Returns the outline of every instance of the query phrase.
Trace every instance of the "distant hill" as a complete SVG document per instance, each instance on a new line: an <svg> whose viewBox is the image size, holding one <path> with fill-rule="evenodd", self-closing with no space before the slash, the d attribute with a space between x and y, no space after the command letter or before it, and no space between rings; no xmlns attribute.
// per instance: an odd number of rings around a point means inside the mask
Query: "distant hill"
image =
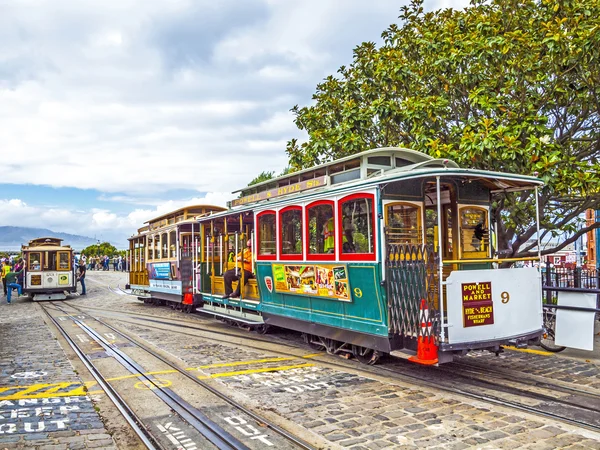
<svg viewBox="0 0 600 450"><path fill-rule="evenodd" d="M97 240L86 236L76 235L52 231L47 229L22 227L0 226L0 251L16 251L20 250L22 244L27 244L30 240L41 237L54 237L63 239L63 244L69 245L76 250L80 250L90 245L97 243Z"/></svg>

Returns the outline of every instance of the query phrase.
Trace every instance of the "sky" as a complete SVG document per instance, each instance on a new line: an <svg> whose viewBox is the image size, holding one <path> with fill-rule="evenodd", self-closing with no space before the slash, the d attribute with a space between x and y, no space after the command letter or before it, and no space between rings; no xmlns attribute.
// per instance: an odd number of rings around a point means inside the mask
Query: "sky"
<svg viewBox="0 0 600 450"><path fill-rule="evenodd" d="M225 205L235 192L263 171L281 172L287 165L286 142L294 137L304 142L308 136L295 127L290 107L309 105L317 84L340 67L352 63L352 50L363 41L381 42L380 35L391 23L398 23L399 8L409 0L296 0L105 0L101 3L76 0L0 0L0 226L36 227L92 237L125 248L128 238L147 220L183 206L195 204ZM425 10L466 7L469 0L427 0Z"/></svg>

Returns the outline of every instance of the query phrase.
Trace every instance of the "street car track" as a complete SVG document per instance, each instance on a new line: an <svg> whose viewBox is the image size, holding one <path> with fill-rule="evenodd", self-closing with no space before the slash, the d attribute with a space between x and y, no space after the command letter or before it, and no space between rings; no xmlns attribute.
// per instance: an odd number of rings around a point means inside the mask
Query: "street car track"
<svg viewBox="0 0 600 450"><path fill-rule="evenodd" d="M359 373L382 376L382 372L395 379L452 393L493 404L500 405L560 421L596 432L600 431L600 408L552 396L553 389L559 390L561 386L546 382L544 388L550 392L542 393L516 387L514 383L533 386L529 380L522 383L515 375L511 379L513 386L493 382L483 378L459 373L440 367L409 366L402 360L394 360L390 363L376 367L356 366L352 362L342 363L313 358L312 360L331 368L346 370L351 369ZM158 319L133 313L116 313L107 310L111 315L115 314L146 323L133 322L121 319L121 321L170 333L174 330L163 329L160 325L200 331L210 334L212 340L230 343L225 337L235 337L249 340L253 342L270 344L297 349L305 348L298 342L276 342L272 339L268 340L254 334L228 333L221 330L209 330L201 326L205 323L215 323L211 321L202 321L194 326L193 321L184 321L189 324ZM538 401L541 405L531 406L519 401L506 399L501 395ZM600 398L596 393L584 392L587 397L600 405ZM248 343L238 343L248 348L263 350L259 345L254 346ZM299 356L277 350L276 353L287 356ZM548 411L549 406L561 411L559 413ZM178 330L177 333L196 336L188 332ZM474 383L483 388L474 390ZM423 378L433 379L435 381L424 381ZM485 394L477 393L477 391L486 390ZM482 376L490 375L482 372ZM440 379L441 375L447 379Z"/></svg>
<svg viewBox="0 0 600 450"><path fill-rule="evenodd" d="M312 446L261 416L248 409L239 403L215 389L206 383L192 375L180 367L172 363L149 347L132 338L125 333L96 317L90 316L87 312L72 305L66 305L77 311L77 314L85 314L89 316L94 320L117 333L123 338L135 346L140 348L177 372L189 379L214 395L225 401L238 410L251 417L258 423L264 427L268 428L292 444L296 448L312 450ZM247 448L243 443L235 444L235 439L226 432L225 436L229 441L225 442L228 446L232 441L234 446L218 447L221 448ZM105 344L113 352L115 352L115 348L97 333L92 330L91 333L95 339ZM132 373L144 374L143 368L137 364L128 357L124 356L128 363L134 365ZM161 391L165 390L157 386L151 378L144 375L148 381ZM208 421L208 427L213 427L209 419L196 417L196 420ZM57 310L70 315L59 306L53 305ZM217 430L207 430L221 433L225 430L220 430L217 424ZM84 329L89 329L89 326L83 324ZM180 403L178 399L174 398L175 403ZM220 440L213 437L212 442ZM78 323L80 327L83 325Z"/></svg>
<svg viewBox="0 0 600 450"><path fill-rule="evenodd" d="M71 305L48 304L43 309L63 335L67 335L66 339L75 346L77 355L88 365L92 367L93 372L99 373L92 362L72 339L68 335L60 323L48 311L53 310L61 313L68 317L93 340L99 344L133 374L152 386L153 392L174 411L215 446L220 449L249 449L247 446L169 389L163 388L153 376L145 374L144 368L114 345L109 342L97 331L74 315L84 314L103 326L116 332L130 344L143 350L173 369L179 374L183 375L243 413L251 417L262 427L267 427L290 443L293 448L312 449L313 447L253 412L248 410L242 405L229 398L170 362L152 350L106 323ZM139 424L142 433L147 439L143 442L150 448L165 448L134 413L128 415L133 418L134 424ZM102 387L108 386L109 391L114 392L105 378L100 373L98 378L102 380ZM75 313L65 311L64 306L74 309ZM126 403L124 399L119 396L119 403ZM134 428L136 434L140 434L138 429Z"/></svg>

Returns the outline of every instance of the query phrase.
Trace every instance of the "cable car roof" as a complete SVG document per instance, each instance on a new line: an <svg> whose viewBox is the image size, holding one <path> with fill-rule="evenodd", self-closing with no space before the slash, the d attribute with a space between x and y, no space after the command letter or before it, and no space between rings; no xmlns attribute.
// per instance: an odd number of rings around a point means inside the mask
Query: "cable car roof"
<svg viewBox="0 0 600 450"><path fill-rule="evenodd" d="M246 204L256 204L287 198L293 193L296 198L300 192L308 194L318 192L336 187L367 186L404 179L438 176L466 177L472 181L476 178L493 192L528 189L543 185L543 181L535 177L474 169L461 168L453 161L446 159L437 159L423 153L403 148L386 147L370 150L297 172L272 179L235 191L243 193L241 197L232 201L231 204L236 211ZM313 182L312 187L307 184Z"/></svg>
<svg viewBox="0 0 600 450"><path fill-rule="evenodd" d="M22 247L22 251L33 252L37 252L58 251L72 251L73 249L69 246L51 246L45 245L47 246L34 246L30 247L28 246L24 246Z"/></svg>
<svg viewBox="0 0 600 450"><path fill-rule="evenodd" d="M169 217L178 215L178 213L182 213L188 210L189 216L184 220L193 219L197 215L203 214L209 211L221 211L226 209L218 206L203 204L201 205L192 205L180 208L169 212L145 222L145 224L150 224ZM203 212L193 210L206 210Z"/></svg>

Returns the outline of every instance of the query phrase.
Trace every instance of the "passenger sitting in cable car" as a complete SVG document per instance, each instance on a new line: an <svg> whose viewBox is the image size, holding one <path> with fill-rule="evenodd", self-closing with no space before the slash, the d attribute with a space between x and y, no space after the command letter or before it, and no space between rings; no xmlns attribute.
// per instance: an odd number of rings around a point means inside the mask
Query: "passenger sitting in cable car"
<svg viewBox="0 0 600 450"><path fill-rule="evenodd" d="M238 268L225 271L224 276L225 294L222 299L231 298L239 298L240 296L242 282L241 279L241 273ZM247 248L238 253L235 261L239 261L244 272L243 281L247 280L255 276L252 271L252 260L253 260L251 247L252 243L250 239L247 242ZM237 286L235 292L233 292L232 283L234 281L240 281Z"/></svg>
<svg viewBox="0 0 600 450"><path fill-rule="evenodd" d="M36 260L37 261L33 261L31 270L34 271L39 271L40 269L40 263Z"/></svg>
<svg viewBox="0 0 600 450"><path fill-rule="evenodd" d="M324 247L324 253L334 253L335 249L335 230L334 219L331 215L326 221L323 226L322 230Z"/></svg>

